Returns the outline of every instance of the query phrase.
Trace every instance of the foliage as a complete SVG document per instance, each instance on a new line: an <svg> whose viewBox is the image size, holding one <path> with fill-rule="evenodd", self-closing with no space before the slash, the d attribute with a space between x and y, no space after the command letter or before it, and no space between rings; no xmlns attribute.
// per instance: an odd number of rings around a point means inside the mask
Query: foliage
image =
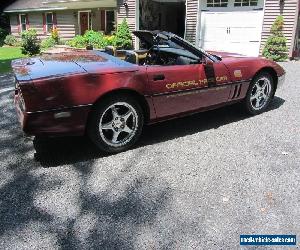
<svg viewBox="0 0 300 250"><path fill-rule="evenodd" d="M118 48L127 49L132 49L132 38L130 30L127 22L125 18L124 18L122 22L118 27L115 37L114 46Z"/></svg>
<svg viewBox="0 0 300 250"><path fill-rule="evenodd" d="M55 26L51 31L51 37L55 42L55 44L59 44L60 37L59 36L59 32L57 28Z"/></svg>
<svg viewBox="0 0 300 250"><path fill-rule="evenodd" d="M271 59L275 61L283 61L287 59L288 57L287 55L288 49L286 45L287 40L284 35L283 32L284 23L284 19L282 16L278 16L274 22L271 28L270 33L271 31L271 36L269 36L267 40L262 54L267 58Z"/></svg>
<svg viewBox="0 0 300 250"><path fill-rule="evenodd" d="M32 56L40 53L40 44L38 39L36 30L32 29L29 30L21 33L22 41L22 48L21 46L22 52L23 54Z"/></svg>
<svg viewBox="0 0 300 250"><path fill-rule="evenodd" d="M7 35L4 41L5 44L9 46L18 46L19 44L19 43L16 37L12 35Z"/></svg>
<svg viewBox="0 0 300 250"><path fill-rule="evenodd" d="M108 36L104 36L104 42L105 46L113 46L115 44L116 36L112 35Z"/></svg>
<svg viewBox="0 0 300 250"><path fill-rule="evenodd" d="M6 13L1 12L1 9L0 12L0 27L5 30L6 30L8 35L10 27L9 15ZM3 0L2 2L4 2ZM1 6L1 2L0 4Z"/></svg>
<svg viewBox="0 0 300 250"><path fill-rule="evenodd" d="M59 39L59 41L58 45L67 45L67 41L65 40Z"/></svg>
<svg viewBox="0 0 300 250"><path fill-rule="evenodd" d="M82 36L78 35L76 36L71 40L65 43L68 45L72 47L79 48L84 48L88 46L93 46L93 48L99 49L103 48L108 45L112 45L114 42L114 36L104 36L103 33L94 31L93 30L89 30Z"/></svg>
<svg viewBox="0 0 300 250"><path fill-rule="evenodd" d="M5 39L8 34L8 33L4 28L3 30L0 26L0 46L3 46Z"/></svg>
<svg viewBox="0 0 300 250"><path fill-rule="evenodd" d="M58 29L57 28L53 28L51 31L51 36L48 37L41 42L41 47L42 49L46 49L54 47L56 45L60 44L61 42L59 35Z"/></svg>
<svg viewBox="0 0 300 250"><path fill-rule="evenodd" d="M49 37L47 38L43 40L42 40L41 44L41 48L44 49L52 48L53 47L57 44L56 40L51 37Z"/></svg>
<svg viewBox="0 0 300 250"><path fill-rule="evenodd" d="M103 33L94 31L93 30L89 30L85 32L84 37L87 46L93 46L93 47L98 49L106 47L105 46Z"/></svg>
<svg viewBox="0 0 300 250"><path fill-rule="evenodd" d="M68 41L67 44L68 45L72 47L79 48L85 48L86 46L86 41L84 37L79 35L76 36L71 40Z"/></svg>

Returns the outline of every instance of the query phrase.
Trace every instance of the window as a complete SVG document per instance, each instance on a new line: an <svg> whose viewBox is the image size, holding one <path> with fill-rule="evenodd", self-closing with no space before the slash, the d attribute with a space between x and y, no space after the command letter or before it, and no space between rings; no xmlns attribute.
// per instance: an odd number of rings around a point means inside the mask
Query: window
<svg viewBox="0 0 300 250"><path fill-rule="evenodd" d="M54 25L53 20L53 13L46 13L46 29L47 33L50 33L51 32L53 28L53 23Z"/></svg>
<svg viewBox="0 0 300 250"><path fill-rule="evenodd" d="M106 33L110 33L115 30L115 12L113 11L106 11L106 25L105 29Z"/></svg>
<svg viewBox="0 0 300 250"><path fill-rule="evenodd" d="M27 15L25 14L20 14L19 16L20 24L21 32L26 31L27 29L28 20L27 19Z"/></svg>
<svg viewBox="0 0 300 250"><path fill-rule="evenodd" d="M257 6L258 2L258 0L235 0L234 6L236 7L247 6Z"/></svg>
<svg viewBox="0 0 300 250"><path fill-rule="evenodd" d="M207 7L227 7L228 3L228 0L207 0Z"/></svg>

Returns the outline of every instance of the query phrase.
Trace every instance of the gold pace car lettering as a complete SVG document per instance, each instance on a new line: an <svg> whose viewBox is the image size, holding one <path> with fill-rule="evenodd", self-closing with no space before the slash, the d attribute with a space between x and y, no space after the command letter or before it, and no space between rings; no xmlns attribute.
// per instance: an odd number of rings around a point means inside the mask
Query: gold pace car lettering
<svg viewBox="0 0 300 250"><path fill-rule="evenodd" d="M213 82L221 82L226 81L228 80L227 76L217 76L216 78L212 78L206 79L208 78L201 79L197 81L197 80L186 81L180 82L170 83L166 84L166 88L169 89L175 89L187 87L191 87L204 86L208 84L206 83Z"/></svg>

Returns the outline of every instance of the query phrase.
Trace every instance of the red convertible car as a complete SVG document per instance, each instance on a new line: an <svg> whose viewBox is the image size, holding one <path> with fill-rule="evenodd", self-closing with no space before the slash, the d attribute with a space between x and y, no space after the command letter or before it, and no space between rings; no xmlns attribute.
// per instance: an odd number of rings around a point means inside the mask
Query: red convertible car
<svg viewBox="0 0 300 250"><path fill-rule="evenodd" d="M144 50L120 51L107 50L107 53L98 51L80 50L58 54L44 55L34 58L17 60L12 63L15 75L16 86L15 93L15 106L24 132L30 135L43 136L78 135L87 134L90 138L101 150L112 153L118 152L128 149L136 143L145 124L150 124L238 102L251 114L255 115L265 111L272 99L277 88L284 82L285 72L277 63L261 58L247 57L225 53L209 53L198 48L181 38L169 32L155 31L135 31L134 35L138 37L143 45Z"/></svg>

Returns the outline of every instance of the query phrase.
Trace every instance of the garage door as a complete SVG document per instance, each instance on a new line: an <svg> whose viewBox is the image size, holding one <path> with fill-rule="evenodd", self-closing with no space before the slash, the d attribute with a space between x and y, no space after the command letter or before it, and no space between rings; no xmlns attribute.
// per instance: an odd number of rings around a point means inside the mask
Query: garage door
<svg viewBox="0 0 300 250"><path fill-rule="evenodd" d="M263 18L263 11L257 11L224 12L201 12L201 26L199 46L206 50L224 51L229 52L237 53L249 56L258 56L259 52Z"/></svg>

